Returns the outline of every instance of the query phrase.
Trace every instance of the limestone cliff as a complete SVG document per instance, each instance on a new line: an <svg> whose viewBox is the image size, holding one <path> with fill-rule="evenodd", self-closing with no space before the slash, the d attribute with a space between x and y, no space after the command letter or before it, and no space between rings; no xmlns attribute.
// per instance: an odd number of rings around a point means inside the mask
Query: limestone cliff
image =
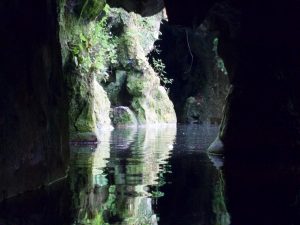
<svg viewBox="0 0 300 225"><path fill-rule="evenodd" d="M128 13L124 10L120 9L114 9L111 11L112 29L119 31L119 42L117 47L119 64L115 67L117 70L116 75L122 71L124 78L124 82L122 83L124 92L116 93L112 91L109 95L119 95L120 100L123 96L124 101L114 102L114 106L124 105L128 106L135 112L139 124L172 123L176 123L176 117L172 102L170 100L165 89L160 84L160 79L158 75L154 70L149 63L147 56L154 47L154 42L158 39L160 26L161 21L164 15L163 11L150 17L144 18L134 13ZM108 89L111 84L108 81ZM111 76L115 76L113 72Z"/></svg>
<svg viewBox="0 0 300 225"><path fill-rule="evenodd" d="M112 8L103 1L87 1L84 5L79 1L63 0L60 6L60 35L63 57L64 70L69 88L69 127L72 141L86 140L95 141L97 137L97 129L111 126L110 116L118 115L120 114L110 114L110 107L127 106L132 112L139 124L176 123L176 117L173 105L168 96L166 91L160 84L160 78L150 65L146 56L154 48L154 42L158 39L161 20L165 14L162 10L152 16L144 17L133 12L130 13L120 8Z"/></svg>

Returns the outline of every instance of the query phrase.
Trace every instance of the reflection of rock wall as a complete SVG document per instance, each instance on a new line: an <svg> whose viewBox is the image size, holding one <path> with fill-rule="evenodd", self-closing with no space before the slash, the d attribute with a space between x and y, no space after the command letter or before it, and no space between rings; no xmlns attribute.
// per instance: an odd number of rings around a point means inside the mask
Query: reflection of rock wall
<svg viewBox="0 0 300 225"><path fill-rule="evenodd" d="M177 156L175 151L170 163L172 167L172 185L167 185L166 188L168 195L160 199L160 203L158 206L160 214L160 223L166 225L177 225L186 224L187 220L189 225L229 225L230 223L225 202L224 191L224 182L221 172L215 168L208 160L206 153L198 154L178 154Z"/></svg>
<svg viewBox="0 0 300 225"><path fill-rule="evenodd" d="M134 176L134 184L153 185L157 183L157 175L160 170L160 165L166 163L166 159L168 159L171 151L173 147L173 142L175 138L176 132L176 125L164 125L162 126L149 126L138 128L135 132L134 141L131 146L128 144L124 144L124 140L132 141L130 138L126 139L126 137L130 131L135 131L130 129L123 129L115 130L114 132L118 133L117 135L122 142L121 146L128 146L128 149L126 151L126 158L123 159L127 161L123 164L115 164L116 178L121 178L115 180L119 184L130 182ZM114 158L125 157L119 154L121 153L116 151L112 153ZM121 136L126 135L123 137Z"/></svg>
<svg viewBox="0 0 300 225"><path fill-rule="evenodd" d="M125 202L124 202L126 205L122 212L123 213L121 216L124 220L123 219L122 225L139 225L143 224L148 225L157 225L157 218L153 211L152 204L152 199L148 197L127 197Z"/></svg>
<svg viewBox="0 0 300 225"><path fill-rule="evenodd" d="M71 146L71 156L70 181L70 185L73 196L73 202L74 214L76 214L77 220L81 224L90 224L90 222L99 224L104 223L103 214L102 216L104 204L108 197L108 190L106 174L103 172L103 168L105 168L108 161L107 160L110 155L110 138L111 130L101 130L99 136L101 140L97 147L85 146Z"/></svg>
<svg viewBox="0 0 300 225"><path fill-rule="evenodd" d="M229 225L230 223L230 216L227 210L227 208L225 200L225 194L224 187L225 185L223 175L221 171L218 171L218 174L219 173L214 185L214 190L212 202L212 210L214 214L212 217L213 218L212 220L214 225Z"/></svg>
<svg viewBox="0 0 300 225"><path fill-rule="evenodd" d="M106 166L108 162L108 160L110 156L110 146L111 130L101 130L99 136L99 137L101 141L98 145L96 150L93 155L93 165L92 169L93 179L93 185L97 184L101 186L106 185L107 181L103 170Z"/></svg>
<svg viewBox="0 0 300 225"><path fill-rule="evenodd" d="M161 164L165 164L167 159L170 157L170 151L172 150L175 137L176 133L176 125L170 126L161 127L159 126L147 127L139 129L136 142L132 149L132 154L137 157L142 156L141 164L142 170L142 175L143 183L147 185L152 185L157 184L157 174L159 173Z"/></svg>
<svg viewBox="0 0 300 225"><path fill-rule="evenodd" d="M110 164L114 171L113 175L115 186L116 208L117 210L118 224L138 225L143 224L157 224L157 219L152 207L152 200L149 186L157 186L159 179L161 179L163 171L161 171L163 165L167 163L166 161L170 156L170 151L172 150L176 132L176 126L164 126L160 127L155 126L139 128L138 130L120 129L114 131L114 140L120 140L114 143L116 149L112 149ZM122 148L124 146L128 147L126 149Z"/></svg>

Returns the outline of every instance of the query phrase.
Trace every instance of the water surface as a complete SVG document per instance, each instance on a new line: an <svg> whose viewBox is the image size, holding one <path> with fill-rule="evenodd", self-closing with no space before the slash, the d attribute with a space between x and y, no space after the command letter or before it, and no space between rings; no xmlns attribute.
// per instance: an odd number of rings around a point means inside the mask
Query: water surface
<svg viewBox="0 0 300 225"><path fill-rule="evenodd" d="M97 146L71 146L71 156L69 174L68 178L26 194L6 201L0 207L0 225L14 225L18 224L31 225L72 225L104 224L115 225L209 225L250 224L256 224L275 225L275 221L279 221L273 213L278 209L273 207L271 211L267 202L262 202L266 208L262 214L254 211L261 208L258 200L267 195L264 185L265 178L255 180L251 177L261 178L262 174L272 178L273 166L258 167L267 172L259 174L256 169L239 161L231 164L225 162L225 173L221 170L223 161L217 158L209 159L205 151L217 135L218 127L211 125L173 125L171 126L131 128L123 128L101 132L101 143ZM283 202L280 206L283 212L282 219L287 222L281 225L293 225L298 217L283 210L290 210L298 214L299 210L297 201L298 189L297 182L292 183L293 189L289 185L289 177L295 178L297 173L289 171L285 182L287 189L295 190L289 197L294 205L289 202ZM282 193L278 190L275 194L285 200L286 193ZM279 182L275 180L266 184L274 187L273 183ZM263 195L258 187L263 187ZM225 183L229 185L225 191ZM273 202L269 200L270 206Z"/></svg>

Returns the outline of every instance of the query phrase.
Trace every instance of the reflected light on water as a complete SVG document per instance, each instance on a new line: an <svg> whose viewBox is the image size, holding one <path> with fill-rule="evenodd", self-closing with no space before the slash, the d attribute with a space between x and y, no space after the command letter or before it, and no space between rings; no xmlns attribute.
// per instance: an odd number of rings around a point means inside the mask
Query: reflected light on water
<svg viewBox="0 0 300 225"><path fill-rule="evenodd" d="M222 173L215 168L206 155L205 150L214 139L218 130L218 126L202 125L166 125L162 126L148 126L136 128L119 128L112 131L107 130L100 132L101 142L96 146L71 146L69 175L67 179L46 189L9 201L0 213L0 222L5 221L5 225L14 225L18 224L31 225L55 224L74 225L192 225L229 225L229 220L224 195L224 181ZM43 202L44 210L40 210L39 202ZM26 205L30 205L26 211L22 210ZM216 164L221 167L220 161Z"/></svg>

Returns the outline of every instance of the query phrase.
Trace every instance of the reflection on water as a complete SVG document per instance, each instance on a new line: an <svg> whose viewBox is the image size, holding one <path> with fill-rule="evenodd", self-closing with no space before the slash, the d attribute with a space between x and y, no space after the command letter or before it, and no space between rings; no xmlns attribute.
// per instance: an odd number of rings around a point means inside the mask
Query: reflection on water
<svg viewBox="0 0 300 225"><path fill-rule="evenodd" d="M172 174L166 175L166 180L171 181L171 184L165 184L162 190L167 195L163 198L159 199L157 207L160 214L160 224L167 225L180 225L184 224L193 225L230 225L230 218L225 204L224 189L224 181L222 173L214 167L206 155L196 150L187 154L183 154L182 149L177 149L175 146L170 163L172 167Z"/></svg>
<svg viewBox="0 0 300 225"><path fill-rule="evenodd" d="M273 225L291 225L299 224L300 212L299 208L300 196L299 166L296 162L283 164L263 164L226 159L223 166L223 158L207 157L205 150L214 139L218 130L216 126L193 125L185 126L172 126L132 128L124 128L101 132L101 142L96 146L72 146L69 174L68 178L60 181L48 187L42 187L38 190L6 201L0 205L0 225L177 225Z"/></svg>
<svg viewBox="0 0 300 225"><path fill-rule="evenodd" d="M104 224L102 214L104 209L104 205L108 198L109 192L108 188L108 183L104 169L106 167L110 153L110 139L111 133L107 131L101 133L101 142L96 149L85 146L71 146L71 154L69 178L70 191L72 195L72 213L74 220L74 224Z"/></svg>
<svg viewBox="0 0 300 225"><path fill-rule="evenodd" d="M114 224L128 224L132 225L149 224L157 224L157 218L152 208L153 199L163 194L158 189L164 182L163 177L167 170L167 160L170 156L176 133L176 126L166 126L161 128L153 127L147 127L136 130L121 129L113 131L113 140L111 148L111 155L108 166L110 179L111 183L115 190L114 194L116 199L115 206L116 211L114 217L107 220Z"/></svg>
<svg viewBox="0 0 300 225"><path fill-rule="evenodd" d="M122 128L114 130L111 134L104 132L101 138L101 142L96 149L91 149L79 147L73 147L71 153L70 183L74 213L75 224L155 225L160 224L187 224L220 225L229 225L229 219L224 200L224 184L221 172L214 167L203 152L216 135L217 127L203 126L181 126L178 130L174 126L131 128ZM176 133L178 134L175 143Z"/></svg>
<svg viewBox="0 0 300 225"><path fill-rule="evenodd" d="M240 159L231 158L226 160L224 164L224 174L226 178L226 190L227 206L231 215L232 225L261 225L265 224L270 225L296 225L300 224L300 173L299 158L294 157L284 158L283 157L277 158L271 155L267 158L261 158L253 160L238 158Z"/></svg>
<svg viewBox="0 0 300 225"><path fill-rule="evenodd" d="M195 224L212 225L229 225L229 219L224 200L224 183L221 172L217 170L209 160L204 151L215 137L218 128L213 126L184 126L166 125L158 127L121 128L110 131L102 131L101 136L101 142L96 146L71 146L70 166L68 179L28 195L24 195L19 198L10 200L3 205L0 214L0 223L5 220L5 225L15 224L36 225L48 224L83 225L171 225L191 225ZM30 202L29 210L19 210ZM44 209L40 210L42 204Z"/></svg>
<svg viewBox="0 0 300 225"><path fill-rule="evenodd" d="M75 224L127 224L129 225L158 224L157 217L152 208L153 200L163 195L158 188L164 184L164 174L168 171L167 160L170 156L176 134L176 125L171 126L134 128L122 128L114 130L111 135L107 132L103 132L101 142L95 150L79 147L72 147L71 152L70 185L73 196Z"/></svg>

